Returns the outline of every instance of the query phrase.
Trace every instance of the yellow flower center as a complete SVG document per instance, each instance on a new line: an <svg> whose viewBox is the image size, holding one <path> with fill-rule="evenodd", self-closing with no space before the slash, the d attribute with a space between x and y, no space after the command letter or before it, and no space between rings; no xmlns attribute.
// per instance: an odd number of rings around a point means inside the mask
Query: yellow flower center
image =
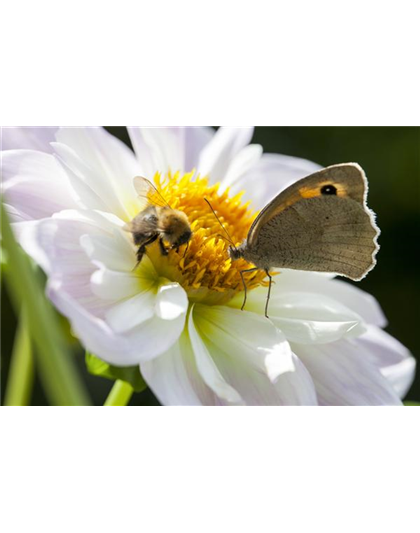
<svg viewBox="0 0 420 533"><path fill-rule="evenodd" d="M224 237L224 231L204 199L208 200L236 246L246 238L250 226L256 215L249 208L249 203L241 203L242 192L229 198L229 188L220 194L219 190L220 184L209 185L208 179L199 176L192 180L194 172L180 176L179 172L175 174L168 173L163 180L158 173L154 178L155 185L171 208L181 211L187 215L193 234L186 251L186 245L182 245L178 250L170 250L167 256L162 255L159 245L155 243L147 247L147 253L159 275L179 283L186 291L190 300L203 301L209 304L218 304L226 302L243 289L240 272L255 266L242 259L232 261L228 253L229 244ZM248 291L260 285L266 285L266 273L260 270L243 274Z"/></svg>

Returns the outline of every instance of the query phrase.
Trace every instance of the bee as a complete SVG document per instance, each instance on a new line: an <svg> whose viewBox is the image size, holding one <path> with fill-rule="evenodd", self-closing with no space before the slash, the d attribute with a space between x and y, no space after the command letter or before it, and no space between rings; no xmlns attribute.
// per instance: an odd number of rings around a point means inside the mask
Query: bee
<svg viewBox="0 0 420 533"><path fill-rule="evenodd" d="M173 209L169 206L162 196L150 181L142 177L135 177L133 183L140 199L144 200L145 207L139 212L134 219L124 226L124 230L130 232L133 237L134 244L138 247L136 255L137 259L137 266L141 261L147 246L158 240L161 253L166 256L170 250L174 249L178 252L180 245L187 244L186 253L192 233L187 216L181 211ZM169 244L169 249L165 245L165 241Z"/></svg>

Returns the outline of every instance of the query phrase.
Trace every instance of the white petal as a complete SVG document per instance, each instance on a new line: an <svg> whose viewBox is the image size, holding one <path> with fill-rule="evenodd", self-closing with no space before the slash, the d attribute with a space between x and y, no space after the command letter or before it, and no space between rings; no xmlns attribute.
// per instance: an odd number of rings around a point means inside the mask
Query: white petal
<svg viewBox="0 0 420 533"><path fill-rule="evenodd" d="M76 278L81 272L92 272L94 268L86 254L80 245L80 236L84 234L100 232L96 224L89 220L82 221L72 219L70 214L68 219L49 218L35 222L30 225L23 226L20 237L20 241L26 252L49 274L55 272L61 275L70 273Z"/></svg>
<svg viewBox="0 0 420 533"><path fill-rule="evenodd" d="M254 145L249 145L242 149L232 160L222 184L224 188L232 186L235 183L251 168L258 163L262 155L263 150L261 145L253 144Z"/></svg>
<svg viewBox="0 0 420 533"><path fill-rule="evenodd" d="M138 277L135 273L113 271L105 268L101 268L93 273L91 277L91 284L92 292L101 299L110 300L118 300L131 297L139 293L143 288Z"/></svg>
<svg viewBox="0 0 420 533"><path fill-rule="evenodd" d="M142 375L149 386L155 395L163 405L217 405L219 402L217 396L206 385L199 374L197 369L193 352L186 331L184 331L177 343L172 346L168 351L152 360L142 363L140 367Z"/></svg>
<svg viewBox="0 0 420 533"><path fill-rule="evenodd" d="M307 344L322 344L336 341L344 337L357 337L367 330L361 317L336 300L322 294L299 292L290 291L275 284L272 289L269 305L269 318L285 335L289 341ZM261 287L251 291L247 300L246 309L260 314L264 313L267 296L267 288ZM243 304L237 297L232 303L238 307Z"/></svg>
<svg viewBox="0 0 420 533"><path fill-rule="evenodd" d="M98 213L83 211L68 210L56 214L53 218L40 221L30 224L26 223L20 233L20 241L25 250L35 259L49 275L61 279L65 290L90 310L107 307L109 303L99 300L92 288L99 284L98 293L109 294L108 300L124 298L136 293L142 288L143 278L140 274L143 270L148 268L147 262L136 273L136 277L132 272L119 275L116 283L111 274L97 274L96 284L92 285L91 277L98 268L91 260L80 242L86 234L92 239L109 239L113 237L117 225L108 218ZM105 267L107 262L103 256ZM129 285L132 292L127 291ZM124 282L120 279L125 276ZM112 255L110 260L112 264Z"/></svg>
<svg viewBox="0 0 420 533"><path fill-rule="evenodd" d="M247 313L221 306L211 307L196 305L194 311L194 322L208 352L225 380L234 387L247 405L313 405L317 403L315 389L310 376L304 366L291 352L288 344L281 333L273 325L270 321L252 313Z"/></svg>
<svg viewBox="0 0 420 533"><path fill-rule="evenodd" d="M244 200L252 200L252 206L256 209L261 209L272 199L287 187L299 179L307 176L318 170L322 167L315 163L304 159L276 154L263 154L260 160L236 181L231 192L236 193L243 190L245 191Z"/></svg>
<svg viewBox="0 0 420 533"><path fill-rule="evenodd" d="M136 203L133 186L129 192L121 183L121 189L103 172L94 170L84 161L79 156L75 151L64 144L58 143L52 143L57 155L57 159L66 173L70 184L72 188L73 195L80 207L92 210L99 210L112 213L126 221L131 218L127 210L128 206Z"/></svg>
<svg viewBox="0 0 420 533"><path fill-rule="evenodd" d="M253 133L253 128L236 128L222 127L217 131L212 139L202 151L200 155L198 166L198 172L203 176L210 175L212 182L221 181L225 176L233 159L244 147L248 145L251 140Z"/></svg>
<svg viewBox="0 0 420 533"><path fill-rule="evenodd" d="M39 219L52 216L56 212L66 209L75 207L66 175L53 156L48 154L30 150L10 150L2 153L2 166L1 171L2 191L8 204L12 206L15 213L12 217L12 221Z"/></svg>
<svg viewBox="0 0 420 533"><path fill-rule="evenodd" d="M58 128L56 127L2 127L1 145L0 150L12 150L21 149L38 150L42 152L53 152L50 143L55 140L55 134Z"/></svg>
<svg viewBox="0 0 420 533"><path fill-rule="evenodd" d="M83 235L80 240L82 246L91 260L100 265L105 266L111 270L131 272L134 268L136 264L136 259L133 247L124 234L125 232L115 229L112 236L104 235Z"/></svg>
<svg viewBox="0 0 420 533"><path fill-rule="evenodd" d="M140 175L149 179L152 179L155 173L158 169L155 165L153 157L154 155L152 150L150 150L143 137L142 130L145 128L135 127L127 127L127 128L133 148L137 157L138 163L140 168L139 173Z"/></svg>
<svg viewBox="0 0 420 533"><path fill-rule="evenodd" d="M87 349L109 363L122 366L140 363L168 350L177 340L183 329L185 322L185 312L170 320L165 320L154 315L149 319L145 316L135 315L139 324L129 324L131 329L120 334L115 330L123 330L122 321L135 320L128 313L127 308L119 309L110 315L111 310L125 298L138 295L146 290L145 286L152 281L156 285L159 280L148 259L144 258L135 273L119 272L103 269L98 271L96 266L80 244L81 236L86 235L94 237L112 237L113 231L117 226L111 217L106 217L99 213L69 211L61 213L50 219L31 223L32 237L28 250L36 260L44 259L44 266L49 275L48 293L54 304L70 321L73 329ZM154 313L155 300L149 302L149 307ZM111 317L113 328L105 319ZM157 294L155 288L151 294Z"/></svg>
<svg viewBox="0 0 420 533"><path fill-rule="evenodd" d="M122 334L118 334L103 320L97 318L90 313L67 293L63 289L59 280L50 280L48 284L48 295L60 312L69 318L73 330L87 349L108 363L119 366L129 366L150 360L168 350L178 339L184 327L185 321L185 315L181 315L177 320L165 321L155 316L149 320L144 321L138 326Z"/></svg>
<svg viewBox="0 0 420 533"><path fill-rule="evenodd" d="M132 297L113 305L106 314L106 320L113 330L117 333L121 333L127 331L152 318L154 314L155 292L149 287Z"/></svg>
<svg viewBox="0 0 420 533"><path fill-rule="evenodd" d="M364 349L368 349L368 354L373 364L380 369L382 373L392 385L400 398L404 398L411 386L415 377L416 361L407 348L396 339L384 331L374 326L370 326L367 332L356 341Z"/></svg>
<svg viewBox="0 0 420 533"><path fill-rule="evenodd" d="M258 371L264 373L273 383L282 373L294 371L291 349L284 335L266 318L253 313L249 313L223 306L208 306L196 304L194 312L194 321L201 334L206 336L218 349L230 354L234 357Z"/></svg>
<svg viewBox="0 0 420 533"><path fill-rule="evenodd" d="M358 315L366 322L382 327L386 324L386 320L382 311L376 299L371 295L365 292L350 282L339 279L332 279L330 275L294 270L282 269L279 275L274 277L274 282L272 287L273 293L281 293L286 291L316 294L332 298Z"/></svg>
<svg viewBox="0 0 420 533"><path fill-rule="evenodd" d="M184 171L185 139L185 128L167 127L165 128L142 128L141 132L144 142L148 148L153 163L154 171L165 173L169 170L176 172L177 170Z"/></svg>
<svg viewBox="0 0 420 533"><path fill-rule="evenodd" d="M200 154L203 149L212 139L215 134L215 130L210 127L186 127L185 148L185 156L184 169L186 173L198 168Z"/></svg>
<svg viewBox="0 0 420 533"><path fill-rule="evenodd" d="M151 179L156 171L167 173L169 169L173 172L179 171L184 172L188 172L197 167L200 152L208 143L212 139L214 132L213 128L203 127L181 127L151 128L129 127L128 129L131 140L144 176Z"/></svg>
<svg viewBox="0 0 420 533"><path fill-rule="evenodd" d="M178 318L180 315L185 314L188 308L188 299L185 290L177 283L168 282L160 286L157 292L155 303L155 312L157 316L165 320L172 320Z"/></svg>
<svg viewBox="0 0 420 533"><path fill-rule="evenodd" d="M324 345L302 345L296 344L292 345L294 351L309 371L315 384L320 405L401 405L400 400L387 380L373 364L368 356L368 350L361 349L355 340L343 340Z"/></svg>
<svg viewBox="0 0 420 533"><path fill-rule="evenodd" d="M190 340L194 354L198 371L206 385L220 398L225 401L232 404L238 404L242 403L241 397L235 389L228 384L222 376L209 353L207 348L196 329L193 318L194 307L192 307L188 321L188 331Z"/></svg>
<svg viewBox="0 0 420 533"><path fill-rule="evenodd" d="M94 209L103 209L103 203L107 206L107 210L125 220L133 216L133 210L136 200L136 195L132 182L134 177L140 173L140 167L132 151L123 143L111 135L102 128L61 128L56 136L58 142L53 144L55 150L64 164L64 168L68 172L80 200L87 207ZM97 207L98 202L97 197L101 200L101 207Z"/></svg>

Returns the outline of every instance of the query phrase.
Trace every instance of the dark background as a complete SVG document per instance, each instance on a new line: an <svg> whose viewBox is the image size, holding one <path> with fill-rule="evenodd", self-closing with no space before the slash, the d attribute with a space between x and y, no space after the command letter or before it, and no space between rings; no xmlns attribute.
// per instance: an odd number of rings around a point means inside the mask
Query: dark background
<svg viewBox="0 0 420 533"><path fill-rule="evenodd" d="M389 321L387 331L408 347L416 358L420 359L420 335L418 330L420 315L420 284L418 280L420 201L420 128L392 127L257 127L252 142L263 144L264 152L275 152L313 160L323 166L345 162L358 162L365 170L370 183L369 206L377 213L377 222L382 232L379 242L381 247L376 268L357 286L377 297ZM2 364L1 381L3 397L16 324L16 320L5 290L2 284L1 346L2 350ZM85 369L83 352L77 342L69 336L82 374L87 382L90 393L95 404L102 404L112 385L110 381L89 375ZM150 390L134 395L129 405L158 405ZM48 403L37 380L33 396L33 405L43 405ZM406 399L420 402L420 372ZM130 145L129 139L125 128L109 127L109 131Z"/></svg>

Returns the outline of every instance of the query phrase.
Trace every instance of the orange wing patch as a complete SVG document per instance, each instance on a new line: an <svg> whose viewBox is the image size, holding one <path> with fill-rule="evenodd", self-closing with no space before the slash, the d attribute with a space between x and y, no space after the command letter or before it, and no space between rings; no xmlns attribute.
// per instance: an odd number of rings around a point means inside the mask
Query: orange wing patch
<svg viewBox="0 0 420 533"><path fill-rule="evenodd" d="M321 192L322 187L328 185L332 185L335 187L337 196L344 197L348 196L348 192L346 188L343 184L339 183L335 183L330 180L319 183L316 188L312 187L302 187L299 189L299 193L302 198L312 198L317 197L322 195Z"/></svg>
<svg viewBox="0 0 420 533"><path fill-rule="evenodd" d="M334 182L331 180L325 180L327 181L318 183L316 187L303 186L297 191L286 201L281 202L278 206L273 209L270 209L267 213L266 220L271 220L275 216L282 212L287 208L303 199L313 198L322 196L321 192L321 188L326 185L333 185L336 189L336 195L340 197L349 197L348 191L344 185L339 183Z"/></svg>

